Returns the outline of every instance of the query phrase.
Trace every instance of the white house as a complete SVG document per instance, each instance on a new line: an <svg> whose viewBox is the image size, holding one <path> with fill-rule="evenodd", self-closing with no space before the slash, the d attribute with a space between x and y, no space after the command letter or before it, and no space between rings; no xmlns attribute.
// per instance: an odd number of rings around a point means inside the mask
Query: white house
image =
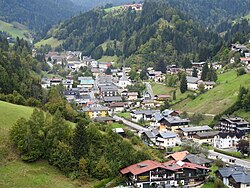
<svg viewBox="0 0 250 188"><path fill-rule="evenodd" d="M240 133L236 133L230 132L231 133L222 132L220 133L214 137L214 147L221 149L228 148L235 148L240 140L245 139L247 139L247 137L243 135L245 134Z"/></svg>
<svg viewBox="0 0 250 188"><path fill-rule="evenodd" d="M173 132L158 132L160 133L156 134L156 144L157 146L166 148L169 147L174 147L176 144L176 140L177 134Z"/></svg>
<svg viewBox="0 0 250 188"><path fill-rule="evenodd" d="M188 76L186 77L187 81L187 88L190 90L198 90L198 83L199 79L196 77L192 77Z"/></svg>

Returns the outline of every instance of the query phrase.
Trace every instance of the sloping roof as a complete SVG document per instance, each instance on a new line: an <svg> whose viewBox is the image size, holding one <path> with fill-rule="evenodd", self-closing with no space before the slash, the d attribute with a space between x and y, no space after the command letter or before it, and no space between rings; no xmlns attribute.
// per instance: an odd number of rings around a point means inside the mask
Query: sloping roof
<svg viewBox="0 0 250 188"><path fill-rule="evenodd" d="M170 168L169 168L158 162L150 160L147 160L143 161L139 163L134 164L120 170L121 174L123 174L123 175L128 173L132 173L133 175L137 175L157 168L162 168L173 171L175 171Z"/></svg>
<svg viewBox="0 0 250 188"><path fill-rule="evenodd" d="M156 136L154 132L148 131L144 131L143 133L149 138L155 138Z"/></svg>
<svg viewBox="0 0 250 188"><path fill-rule="evenodd" d="M198 137L203 138L213 137L219 134L219 131L208 131L210 132L196 133L196 134Z"/></svg>
<svg viewBox="0 0 250 188"><path fill-rule="evenodd" d="M125 102L114 102L110 103L110 105L111 109L113 107L124 107L129 103Z"/></svg>
<svg viewBox="0 0 250 188"><path fill-rule="evenodd" d="M106 96L102 98L104 99L103 100L106 102L117 102L122 101L122 98L119 96L108 96L110 97Z"/></svg>
<svg viewBox="0 0 250 188"><path fill-rule="evenodd" d="M159 132L156 136L158 137L159 136L165 139L170 138L174 138L178 135L176 133L172 132Z"/></svg>
<svg viewBox="0 0 250 188"><path fill-rule="evenodd" d="M188 160L189 162L201 165L208 163L211 163L212 161L197 155L191 154L189 154L185 156L183 160Z"/></svg>
<svg viewBox="0 0 250 188"><path fill-rule="evenodd" d="M239 173L235 173L231 175L233 179L234 179L236 183L242 183L246 184L250 183L250 172L246 173L247 172L243 172Z"/></svg>
<svg viewBox="0 0 250 188"><path fill-rule="evenodd" d="M193 170L199 169L203 169L210 170L207 167L203 166L193 163L180 161L181 160L177 161L175 160L171 160L162 164L164 164L164 166L165 166L172 169L172 170L176 170L184 168L191 169L195 169Z"/></svg>
<svg viewBox="0 0 250 188"><path fill-rule="evenodd" d="M187 123L191 121L187 119L183 119L177 116L172 116L174 117L164 117L164 119L168 122L172 124L173 123Z"/></svg>
<svg viewBox="0 0 250 188"><path fill-rule="evenodd" d="M212 128L206 125L204 126L194 126L190 127L180 128L183 132L188 132L201 131L205 131L212 130Z"/></svg>
<svg viewBox="0 0 250 188"><path fill-rule="evenodd" d="M111 130L114 132L117 133L124 133L125 132L123 128L115 128Z"/></svg>
<svg viewBox="0 0 250 188"><path fill-rule="evenodd" d="M182 151L180 152L176 152L172 154L166 156L165 158L167 158L171 157L175 160L178 161L183 160L186 156L186 155L190 153L187 151Z"/></svg>
<svg viewBox="0 0 250 188"><path fill-rule="evenodd" d="M224 132L220 132L218 135L219 137L224 138L229 137L227 136L231 137L235 137L240 138L244 136L244 134L242 133L229 132L229 133Z"/></svg>
<svg viewBox="0 0 250 188"><path fill-rule="evenodd" d="M244 169L244 167L240 166L231 166L233 167L228 167L220 168L215 172L219 172L223 178L227 178L233 174L236 173L242 172Z"/></svg>
<svg viewBox="0 0 250 188"><path fill-rule="evenodd" d="M111 117L98 117L94 118L94 121L101 122L111 121L115 121L115 119Z"/></svg>
<svg viewBox="0 0 250 188"><path fill-rule="evenodd" d="M199 79L197 77L193 77L187 76L186 79L187 79L187 83L197 83Z"/></svg>
<svg viewBox="0 0 250 188"><path fill-rule="evenodd" d="M138 115L140 114L151 115L153 115L154 113L158 113L161 111L157 110L135 110L131 112Z"/></svg>

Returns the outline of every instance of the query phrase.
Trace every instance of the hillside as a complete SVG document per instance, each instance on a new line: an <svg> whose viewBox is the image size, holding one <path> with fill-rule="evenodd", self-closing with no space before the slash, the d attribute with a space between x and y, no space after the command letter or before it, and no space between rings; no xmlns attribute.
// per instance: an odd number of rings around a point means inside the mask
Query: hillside
<svg viewBox="0 0 250 188"><path fill-rule="evenodd" d="M27 40L32 40L32 34L30 30L29 32L29 29L25 26L16 22L10 23L5 22L0 20L0 31L7 33L7 35L9 35L14 38L19 37L19 38L23 38Z"/></svg>
<svg viewBox="0 0 250 188"><path fill-rule="evenodd" d="M105 5L109 3L109 4L111 3L113 5L118 5L127 4L135 2L139 2L139 0L134 0L136 1L132 0L101 0L103 1L97 0L70 0L74 3L83 7L84 10L89 10L95 7L105 6Z"/></svg>
<svg viewBox="0 0 250 188"><path fill-rule="evenodd" d="M189 98L173 106L173 109L195 113L198 112L196 113L210 114L217 115L222 113L230 107L236 102L240 86L244 86L245 87L250 88L250 82L249 84L250 75L248 74L247 74L237 77L236 71L231 71L227 72L218 76L218 82L217 80L218 85L213 89L210 90L205 93L200 95L193 100Z"/></svg>
<svg viewBox="0 0 250 188"><path fill-rule="evenodd" d="M52 37L64 41L62 45L65 50L82 50L84 55L91 55L94 59L99 59L104 55L108 54L111 56L116 55L119 57L124 56L127 60L126 64L136 64L141 67L145 67L155 65L155 69L164 69L165 65L178 62L180 66L186 66L191 60L202 61L214 56L222 45L222 41L219 36L215 33L206 29L187 17L178 10L171 7L163 1L145 1L142 11L121 11L114 14L103 9L95 9L88 12L84 13L65 22L56 28L53 32L48 34L47 38ZM108 41L114 41L104 52L102 45Z"/></svg>
<svg viewBox="0 0 250 188"><path fill-rule="evenodd" d="M48 164L47 162L43 161L38 162L30 164L29 163L25 163L18 159L18 156L13 152L8 139L8 134L9 130L17 120L22 117L29 118L33 111L33 108L24 106L11 104L6 102L0 101L0 166L1 164L0 173L1 178L0 181L0 187L19 187L46 187L50 188L57 187L55 188L64 187L75 187L70 180L69 180L56 169Z"/></svg>
<svg viewBox="0 0 250 188"><path fill-rule="evenodd" d="M250 5L249 0L194 0L166 0L170 5L184 12L189 15L192 19L194 19L198 21L203 25L207 27L214 28L218 26L220 27L216 28L221 32L225 31L229 28L232 21L237 18L245 15L249 13L250 7Z"/></svg>
<svg viewBox="0 0 250 188"><path fill-rule="evenodd" d="M0 15L1 20L8 22L18 22L24 25L40 34L41 34L49 30L53 24L57 24L59 21L64 20L75 14L78 9L70 0L56 0L58 1L50 0L45 0L41 1L37 0L11 0L5 1L1 0L0 3L1 10Z"/></svg>

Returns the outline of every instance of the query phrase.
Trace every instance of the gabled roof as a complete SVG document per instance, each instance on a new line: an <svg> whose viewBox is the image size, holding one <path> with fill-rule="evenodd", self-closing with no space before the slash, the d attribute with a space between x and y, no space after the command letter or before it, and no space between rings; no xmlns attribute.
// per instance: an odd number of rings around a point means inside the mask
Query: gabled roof
<svg viewBox="0 0 250 188"><path fill-rule="evenodd" d="M199 133L201 132L197 133L195 134L200 138L206 138L213 137L219 134L219 131L208 131L210 132L205 132Z"/></svg>
<svg viewBox="0 0 250 188"><path fill-rule="evenodd" d="M186 79L187 79L187 83L196 83L200 80L196 77L193 77L187 76Z"/></svg>
<svg viewBox="0 0 250 188"><path fill-rule="evenodd" d="M233 167L228 167L220 168L215 172L219 172L223 178L227 178L233 174L235 173L239 173L244 171L244 167L240 166L231 166Z"/></svg>
<svg viewBox="0 0 250 188"><path fill-rule="evenodd" d="M120 170L121 174L123 174L123 175L128 173L132 173L133 175L137 175L143 173L157 168L161 168L166 169L172 171L176 171L169 168L158 162L150 160L146 160L141 162L140 162L129 166Z"/></svg>
<svg viewBox="0 0 250 188"><path fill-rule="evenodd" d="M188 132L201 131L205 131L212 130L212 128L206 125L204 126L194 126L190 127L180 128L183 132Z"/></svg>
<svg viewBox="0 0 250 188"><path fill-rule="evenodd" d="M164 164L164 166L165 166L172 169L173 170L183 169L183 168L196 170L197 169L202 169L209 170L209 168L194 163L179 161L181 160L177 161L175 160L171 160L162 164Z"/></svg>
<svg viewBox="0 0 250 188"><path fill-rule="evenodd" d="M172 157L175 161L179 161L184 159L186 156L187 155L190 153L187 151L182 151L180 152L176 152L172 154L166 156L165 158L167 158Z"/></svg>
<svg viewBox="0 0 250 188"><path fill-rule="evenodd" d="M246 173L247 172L242 172L240 173L235 173L230 176L235 180L236 184L237 183L249 184L250 182L250 172Z"/></svg>
<svg viewBox="0 0 250 188"><path fill-rule="evenodd" d="M183 160L187 160L191 163L193 163L201 165L209 163L213 162L212 161L198 155L191 154L187 154L184 158Z"/></svg>
<svg viewBox="0 0 250 188"><path fill-rule="evenodd" d="M165 139L172 138L174 138L178 135L176 133L172 132L160 132L155 136L160 137L161 137Z"/></svg>
<svg viewBox="0 0 250 188"><path fill-rule="evenodd" d="M244 133L240 133L230 132L228 133L224 132L220 132L218 135L219 137L224 138L229 137L234 138L232 137L240 138L244 136Z"/></svg>

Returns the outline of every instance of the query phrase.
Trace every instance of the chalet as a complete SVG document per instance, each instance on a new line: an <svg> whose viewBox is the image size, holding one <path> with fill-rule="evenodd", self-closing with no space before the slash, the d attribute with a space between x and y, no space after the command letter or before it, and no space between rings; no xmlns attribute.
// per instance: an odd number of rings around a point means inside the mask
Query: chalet
<svg viewBox="0 0 250 188"><path fill-rule="evenodd" d="M169 65L171 66L167 66L167 74L174 75L179 74L177 73L184 71L180 68L179 68L175 65Z"/></svg>
<svg viewBox="0 0 250 188"><path fill-rule="evenodd" d="M133 121L138 122L141 120L148 121L153 121L154 115L155 113L159 113L161 111L157 110L134 110L132 111L131 112L131 116Z"/></svg>
<svg viewBox="0 0 250 188"><path fill-rule="evenodd" d="M158 94L160 95L155 95L154 98L156 101L165 101L171 98L171 96L167 94Z"/></svg>
<svg viewBox="0 0 250 188"><path fill-rule="evenodd" d="M192 62L192 67L195 68L201 69L203 66L204 64L205 66L206 62Z"/></svg>
<svg viewBox="0 0 250 188"><path fill-rule="evenodd" d="M94 77L98 77L101 72L99 68L95 67L91 68L91 71Z"/></svg>
<svg viewBox="0 0 250 188"><path fill-rule="evenodd" d="M108 114L109 108L100 106L96 107L84 108L81 110L84 112L88 115L88 117L92 119L93 118L95 118L99 116L104 117L108 116Z"/></svg>
<svg viewBox="0 0 250 188"><path fill-rule="evenodd" d="M217 84L215 82L211 81L205 81L199 80L198 83L198 88L199 86L199 85L203 84L204 85L204 89L207 90L211 90L209 89L215 88L213 87Z"/></svg>
<svg viewBox="0 0 250 188"><path fill-rule="evenodd" d="M138 92L128 92L127 95L128 99L126 100L131 101L139 99L138 98L138 94L139 96Z"/></svg>
<svg viewBox="0 0 250 188"><path fill-rule="evenodd" d="M193 141L194 141L200 144L206 143L212 145L214 145L214 137L218 135L220 133L217 131L210 131L206 132L200 132L196 133L193 137Z"/></svg>
<svg viewBox="0 0 250 188"><path fill-rule="evenodd" d="M232 52L233 51L237 51L243 53L249 51L249 50L245 45L237 44L232 44L231 47Z"/></svg>
<svg viewBox="0 0 250 188"><path fill-rule="evenodd" d="M166 148L170 147L174 147L176 144L176 140L177 134L172 132L158 132L160 133L156 134L156 145L160 147Z"/></svg>
<svg viewBox="0 0 250 188"><path fill-rule="evenodd" d="M245 53L245 58L250 58L250 53Z"/></svg>
<svg viewBox="0 0 250 188"><path fill-rule="evenodd" d="M97 116L99 117L95 117L93 120L96 122L109 124L115 122L115 119L111 117L103 116L105 117L101 116Z"/></svg>
<svg viewBox="0 0 250 188"><path fill-rule="evenodd" d="M125 132L123 128L115 128L113 129L112 130L112 131L122 136L123 137L127 136L126 135Z"/></svg>
<svg viewBox="0 0 250 188"><path fill-rule="evenodd" d="M111 63L109 62L100 62L98 63L99 69L104 70L108 69L111 65Z"/></svg>
<svg viewBox="0 0 250 188"><path fill-rule="evenodd" d="M80 83L81 84L77 86L82 88L84 88L82 87L92 89L94 85L95 82L93 78L91 77L78 77L78 80Z"/></svg>
<svg viewBox="0 0 250 188"><path fill-rule="evenodd" d="M147 77L155 82L163 82L165 79L165 75L160 71L156 71L150 70L152 71L149 71L147 75L149 76Z"/></svg>
<svg viewBox="0 0 250 188"><path fill-rule="evenodd" d="M42 88L45 88L46 89L50 87L50 79L46 78L42 78L41 83Z"/></svg>
<svg viewBox="0 0 250 188"><path fill-rule="evenodd" d="M126 75L125 70L123 70L123 73L121 78L119 79L118 86L124 89L125 88L129 85L132 85L131 81L130 81Z"/></svg>
<svg viewBox="0 0 250 188"><path fill-rule="evenodd" d="M73 85L73 80L65 79L67 80L62 80L62 82L63 86L67 89L72 89Z"/></svg>
<svg viewBox="0 0 250 188"><path fill-rule="evenodd" d="M148 99L147 100L143 100L141 104L144 108L154 108L155 106L154 100Z"/></svg>
<svg viewBox="0 0 250 188"><path fill-rule="evenodd" d="M165 117L175 116L179 116L180 115L178 111L173 110L169 109L166 109L162 111L162 115Z"/></svg>
<svg viewBox="0 0 250 188"><path fill-rule="evenodd" d="M212 65L213 69L217 70L222 68L222 64L219 62L216 62L212 63Z"/></svg>
<svg viewBox="0 0 250 188"><path fill-rule="evenodd" d="M186 77L187 81L187 88L190 90L198 90L198 83L199 79L196 77L192 77L188 76Z"/></svg>
<svg viewBox="0 0 250 188"><path fill-rule="evenodd" d="M118 90L117 86L116 86L112 84L113 85L103 85L99 86L100 91L100 95L103 97L109 96L107 97L113 96L117 96L118 94Z"/></svg>
<svg viewBox="0 0 250 188"><path fill-rule="evenodd" d="M109 104L109 107L112 113L122 112L128 107L128 103L126 102L113 102Z"/></svg>
<svg viewBox="0 0 250 188"><path fill-rule="evenodd" d="M219 134L214 137L214 147L221 149L228 148L236 148L236 145L237 147L239 141L245 139L246 141L247 137L243 133L239 133L231 132L230 133L220 132Z"/></svg>
<svg viewBox="0 0 250 188"><path fill-rule="evenodd" d="M158 162L150 160L146 160L129 166L120 170L121 174L126 177L127 181L126 181L128 186L139 187L149 187L152 185L174 185L175 183L175 173L176 171L169 168Z"/></svg>
<svg viewBox="0 0 250 188"><path fill-rule="evenodd" d="M250 132L250 127L249 122L239 117L224 118L224 117L220 119L220 122L218 126L217 127L218 130L222 132L236 132L246 134Z"/></svg>
<svg viewBox="0 0 250 188"><path fill-rule="evenodd" d="M64 90L64 95L68 102L72 101L73 100L74 101L79 98L80 98L80 96L79 89L77 88L73 88L69 89L65 91Z"/></svg>
<svg viewBox="0 0 250 188"><path fill-rule="evenodd" d="M233 166L229 167L219 168L219 169L215 171L216 177L217 177L228 187L241 188L245 188L250 187L250 173L249 169L245 169L244 167L240 166Z"/></svg>
<svg viewBox="0 0 250 188"><path fill-rule="evenodd" d="M207 132L212 130L213 129L208 126L192 126L190 127L184 127L180 128L180 135L184 138L189 139L193 139L194 135L197 133Z"/></svg>
<svg viewBox="0 0 250 188"><path fill-rule="evenodd" d="M50 81L50 85L51 87L54 86L58 85L62 83L62 79L58 78L52 78Z"/></svg>
<svg viewBox="0 0 250 188"><path fill-rule="evenodd" d="M187 119L183 119L177 116L172 116L174 117L170 116L172 117L165 117L163 118L159 121L158 121L160 124L160 130L163 131L168 131L177 132L180 128L187 127L188 127L188 125L190 121Z"/></svg>

